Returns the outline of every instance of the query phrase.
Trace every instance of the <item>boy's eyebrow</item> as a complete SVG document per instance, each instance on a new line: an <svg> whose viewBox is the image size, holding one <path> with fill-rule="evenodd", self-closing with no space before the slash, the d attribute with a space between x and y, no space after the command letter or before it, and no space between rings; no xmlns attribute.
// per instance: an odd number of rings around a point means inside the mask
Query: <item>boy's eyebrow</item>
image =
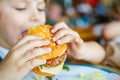
<svg viewBox="0 0 120 80"><path fill-rule="evenodd" d="M12 1L14 3L23 3L27 4L32 3L32 1L32 0L18 0L14 1L15 0L8 0L11 2ZM45 0L33 0L33 1L36 1L40 6L41 4L45 6L46 6L46 3L43 1ZM44 4L43 4L43 3L44 3Z"/></svg>
<svg viewBox="0 0 120 80"><path fill-rule="evenodd" d="M31 2L31 0L21 0L19 1L26 2ZM39 2L39 3L43 3L45 1L43 0L44 1L38 0L33 0Z"/></svg>
<svg viewBox="0 0 120 80"><path fill-rule="evenodd" d="M23 2L30 3L32 0L16 0L19 2ZM44 1L38 0L33 0L36 1L40 3L43 3L45 1L43 0ZM13 0L9 0L11 1Z"/></svg>

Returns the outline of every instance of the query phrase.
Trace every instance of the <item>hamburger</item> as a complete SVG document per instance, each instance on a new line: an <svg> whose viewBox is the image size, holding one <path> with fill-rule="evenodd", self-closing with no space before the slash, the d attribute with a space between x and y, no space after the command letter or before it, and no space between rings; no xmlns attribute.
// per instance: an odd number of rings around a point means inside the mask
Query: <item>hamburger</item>
<svg viewBox="0 0 120 80"><path fill-rule="evenodd" d="M53 52L39 56L35 57L40 59L44 59L46 60L46 64L35 67L32 71L40 75L47 76L51 76L56 75L61 71L64 64L64 62L66 58L67 55L66 52L67 45L65 44L59 45L55 43L52 39L52 37L55 35L50 31L52 27L53 26L47 25L43 25L39 26L34 26L29 29L27 34L30 35L41 36L39 37L45 40L49 40L50 41L50 45L44 46L41 47L49 47L53 50L51 51Z"/></svg>

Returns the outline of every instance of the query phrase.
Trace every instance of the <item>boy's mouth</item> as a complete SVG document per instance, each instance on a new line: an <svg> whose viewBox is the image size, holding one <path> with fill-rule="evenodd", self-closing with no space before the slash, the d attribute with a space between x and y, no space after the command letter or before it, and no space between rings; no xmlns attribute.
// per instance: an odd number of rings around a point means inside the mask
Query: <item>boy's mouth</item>
<svg viewBox="0 0 120 80"><path fill-rule="evenodd" d="M22 32L22 37L26 36L27 35L27 31L29 30L26 30Z"/></svg>

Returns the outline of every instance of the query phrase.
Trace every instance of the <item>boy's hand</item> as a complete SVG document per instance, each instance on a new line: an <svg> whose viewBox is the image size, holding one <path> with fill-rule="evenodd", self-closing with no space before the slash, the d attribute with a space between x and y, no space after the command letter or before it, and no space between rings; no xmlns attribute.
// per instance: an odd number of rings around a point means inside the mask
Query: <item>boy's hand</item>
<svg viewBox="0 0 120 80"><path fill-rule="evenodd" d="M2 74L2 76L0 76L0 78L3 80L20 80L31 70L35 67L39 65L47 63L46 62L46 60L35 59L36 56L43 55L45 53L49 53L51 52L51 48L39 48L42 46L49 45L50 42L46 40L41 40L39 37L35 36L26 36L18 42L9 52L5 59L0 63L0 75Z"/></svg>
<svg viewBox="0 0 120 80"><path fill-rule="evenodd" d="M62 44L67 43L68 47L67 45L68 50L67 48L68 55L69 54L73 57L77 59L81 58L81 53L80 49L83 42L83 41L80 37L78 33L75 31L74 31L67 26L64 22L63 22L56 24L52 30L51 31L51 32L56 34L55 35L53 38L54 42L55 40L57 44Z"/></svg>

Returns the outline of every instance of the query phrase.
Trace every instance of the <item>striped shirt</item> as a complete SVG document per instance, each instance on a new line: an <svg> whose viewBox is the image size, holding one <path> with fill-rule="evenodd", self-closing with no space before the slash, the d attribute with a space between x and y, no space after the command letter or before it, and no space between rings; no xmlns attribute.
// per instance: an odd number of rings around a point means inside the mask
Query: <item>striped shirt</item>
<svg viewBox="0 0 120 80"><path fill-rule="evenodd" d="M38 77L39 76L31 71L21 80L37 80ZM9 50L1 46L0 47L0 62L4 59L7 54Z"/></svg>
<svg viewBox="0 0 120 80"><path fill-rule="evenodd" d="M1 63L2 59L4 59L7 54L9 50L5 48L0 46L0 61Z"/></svg>

